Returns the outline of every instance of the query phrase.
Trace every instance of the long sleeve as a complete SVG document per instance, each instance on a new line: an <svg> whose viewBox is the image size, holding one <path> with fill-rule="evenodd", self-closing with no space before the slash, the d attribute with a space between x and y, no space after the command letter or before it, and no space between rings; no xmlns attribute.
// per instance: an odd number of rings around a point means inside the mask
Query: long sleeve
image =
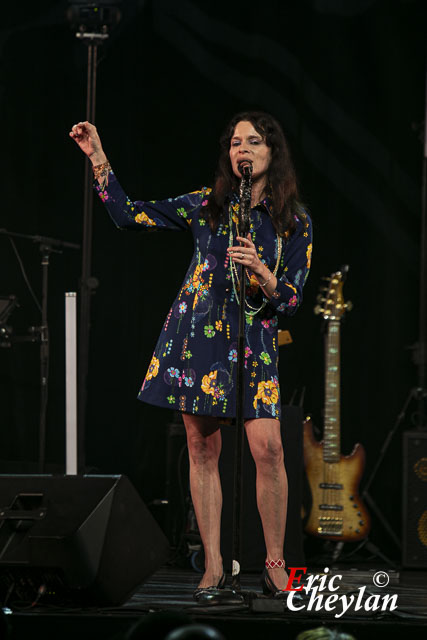
<svg viewBox="0 0 427 640"><path fill-rule="evenodd" d="M104 189L96 182L94 188L115 224L119 229L152 231L168 229L178 231L184 231L188 229L192 222L193 213L198 210L211 190L206 188L188 194L164 200L154 201L132 201L126 194L112 171L110 171L108 179L108 184Z"/></svg>
<svg viewBox="0 0 427 640"><path fill-rule="evenodd" d="M269 304L273 306L277 312L282 313L287 316L293 315L301 303L303 295L303 287L307 279L311 263L312 243L312 225L310 217L305 213L303 220L298 219L297 225L297 229L284 246L284 261L282 272L278 274L278 280L276 289L269 300Z"/></svg>

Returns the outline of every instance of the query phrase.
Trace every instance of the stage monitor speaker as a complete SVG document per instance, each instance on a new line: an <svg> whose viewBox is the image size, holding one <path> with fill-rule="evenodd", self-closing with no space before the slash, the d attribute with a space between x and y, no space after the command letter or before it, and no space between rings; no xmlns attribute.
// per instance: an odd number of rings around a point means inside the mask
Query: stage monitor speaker
<svg viewBox="0 0 427 640"><path fill-rule="evenodd" d="M427 432L417 431L410 431L403 433L403 506L402 510L403 518L402 536L403 542L403 552L402 563L404 567L413 568L427 568Z"/></svg>
<svg viewBox="0 0 427 640"><path fill-rule="evenodd" d="M303 409L297 406L283 405L282 410L281 431L288 482L288 498L287 519L284 550L286 566L305 566L302 523L303 467ZM261 571L264 565L266 553L261 522L257 507L255 486L256 470L245 434L244 441L243 466L243 489L242 512L243 530L241 534L241 555L240 562L242 571ZM223 425L221 429L223 445L220 460L220 470L223 493L223 511L221 527L221 549L226 568L231 567L233 538L232 534L233 516L235 426Z"/></svg>
<svg viewBox="0 0 427 640"><path fill-rule="evenodd" d="M82 606L113 606L123 604L146 579L165 563L169 556L169 542L126 475L98 476L1 475L0 480L0 598L3 605L15 601L50 601Z"/></svg>

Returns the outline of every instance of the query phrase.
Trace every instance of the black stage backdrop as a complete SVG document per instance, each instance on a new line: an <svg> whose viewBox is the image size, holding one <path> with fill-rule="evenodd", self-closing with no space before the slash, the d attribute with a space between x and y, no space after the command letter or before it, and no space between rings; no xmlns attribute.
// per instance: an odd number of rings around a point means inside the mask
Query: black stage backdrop
<svg viewBox="0 0 427 640"><path fill-rule="evenodd" d="M109 158L127 193L135 199L165 198L211 184L218 151L218 138L228 117L249 106L269 111L281 121L290 141L304 198L314 219L313 265L302 306L294 318L281 324L291 332L293 344L282 347L280 371L284 402L304 395L304 409L322 429L324 366L321 321L313 312L321 279L345 264L351 267L343 294L355 305L342 324L342 451L347 454L358 441L367 448L367 477L418 376L411 349L418 337L419 244L421 212L422 135L425 104L425 0L335 0L267 1L259 4L186 0L124 1L123 18L99 53L96 123ZM88 469L128 475L148 503L164 494L166 435L172 412L142 404L135 400L163 321L183 277L192 251L191 234L135 234L118 232L97 200L94 205L93 273L100 281L92 302L86 461ZM84 158L67 134L74 123L85 118L87 48L77 39L65 16L67 2L53 2L11 3L2 8L0 49L1 195L1 227L17 233L44 235L76 243L82 242ZM0 349L1 459L21 465L37 460L39 408L39 345L24 342ZM61 467L64 463L65 400L64 351L64 292L78 290L81 255L73 250L52 254L49 270L49 318L51 350L46 462ZM16 295L20 305L8 320L17 336L40 324L39 313L25 283L9 238L0 235L0 296ZM400 536L401 432L411 426L412 404L373 483L371 494ZM26 239L14 240L38 299L42 295L39 247ZM387 545L380 522L375 523L372 538Z"/></svg>

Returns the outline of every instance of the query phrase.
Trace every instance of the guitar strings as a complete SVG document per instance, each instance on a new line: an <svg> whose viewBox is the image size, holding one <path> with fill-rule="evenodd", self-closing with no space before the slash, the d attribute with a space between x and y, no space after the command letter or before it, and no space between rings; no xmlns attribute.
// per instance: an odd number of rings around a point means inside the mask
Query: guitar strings
<svg viewBox="0 0 427 640"><path fill-rule="evenodd" d="M340 444L339 422L340 418L340 385L338 364L340 355L339 332L339 322L330 321L328 325L326 351L327 376L325 393L327 410L325 417L326 434L324 434L324 445L327 438L329 447L324 446L324 453L329 459L324 461L323 479L324 483L323 496L323 504L333 508L324 511L330 532L343 533L342 528L338 525L342 521L343 511L342 490L337 487L342 485L341 480L340 457L341 453Z"/></svg>

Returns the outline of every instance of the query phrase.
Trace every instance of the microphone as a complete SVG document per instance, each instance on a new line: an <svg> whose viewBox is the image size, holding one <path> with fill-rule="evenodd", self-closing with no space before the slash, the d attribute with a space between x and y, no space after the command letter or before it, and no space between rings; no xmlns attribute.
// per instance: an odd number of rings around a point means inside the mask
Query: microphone
<svg viewBox="0 0 427 640"><path fill-rule="evenodd" d="M238 163L238 169L242 176L251 176L252 172L252 162L248 161L249 160L245 160Z"/></svg>

